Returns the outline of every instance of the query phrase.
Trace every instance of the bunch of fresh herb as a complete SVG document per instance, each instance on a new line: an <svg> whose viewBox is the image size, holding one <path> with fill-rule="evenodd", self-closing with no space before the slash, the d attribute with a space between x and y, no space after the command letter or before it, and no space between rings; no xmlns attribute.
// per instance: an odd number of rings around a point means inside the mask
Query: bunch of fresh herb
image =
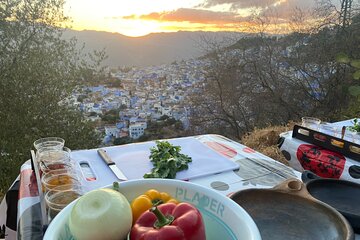
<svg viewBox="0 0 360 240"><path fill-rule="evenodd" d="M349 126L348 129L351 131L356 132L360 132L360 123L356 117L354 120L354 124L353 126Z"/></svg>
<svg viewBox="0 0 360 240"><path fill-rule="evenodd" d="M156 141L156 146L149 149L151 150L150 159L153 164L153 168L150 173L146 173L143 178L169 178L173 179L176 177L176 173L180 171L188 169L188 163L192 161L191 157L184 154L180 153L182 147L173 145L167 141Z"/></svg>

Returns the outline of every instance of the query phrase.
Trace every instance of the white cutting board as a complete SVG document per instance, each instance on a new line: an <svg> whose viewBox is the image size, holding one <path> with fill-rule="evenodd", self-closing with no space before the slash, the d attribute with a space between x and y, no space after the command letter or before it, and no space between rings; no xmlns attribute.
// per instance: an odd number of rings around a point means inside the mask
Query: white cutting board
<svg viewBox="0 0 360 240"><path fill-rule="evenodd" d="M185 154L191 157L192 161L189 165L189 169L178 172L176 176L176 179L186 180L236 169L240 168L238 164L213 150L196 139L192 137L188 137L184 138L181 138L166 140L176 146L181 146L181 153ZM144 142L146 143L141 143L108 147L104 148L110 157L129 180L134 179L141 179L145 173L150 172L153 166L149 159L151 147L156 146L155 142ZM73 159L79 162L88 162L90 166L96 174L97 180L102 182L102 185L109 184L116 179L104 162L103 162L98 154L96 149L90 150L82 150L74 152L71 155Z"/></svg>

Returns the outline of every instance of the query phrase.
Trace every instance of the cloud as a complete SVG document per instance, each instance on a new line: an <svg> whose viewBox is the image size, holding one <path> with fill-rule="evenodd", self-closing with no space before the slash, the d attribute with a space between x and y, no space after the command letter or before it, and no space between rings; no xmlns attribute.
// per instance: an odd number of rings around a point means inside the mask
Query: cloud
<svg viewBox="0 0 360 240"><path fill-rule="evenodd" d="M213 24L222 24L237 23L245 20L246 19L235 13L231 12L219 12L207 10L197 9L184 8L180 8L174 11L154 12L149 14L137 16L138 15L132 15L121 17L123 19L132 19L151 20L167 22L188 22L192 23Z"/></svg>
<svg viewBox="0 0 360 240"><path fill-rule="evenodd" d="M204 7L210 7L225 4L230 4L232 9L244 8L263 7L265 7L274 4L280 0L205 0L203 4L200 4ZM300 1L302 0L298 0Z"/></svg>
<svg viewBox="0 0 360 240"><path fill-rule="evenodd" d="M226 29L230 31L244 30L245 31L256 31L252 29L256 27L260 21L267 23L263 26L269 25L271 29L268 31L278 31L277 28L286 33L286 28L296 21L300 24L312 19L312 11L316 5L316 0L204 0L204 3L193 8L180 8L174 11L154 12L142 15L133 15L114 17L112 18L116 19L155 21L165 23L162 28L168 27L170 29L183 29L187 27L191 29L199 28L204 29ZM228 11L215 11L221 4L227 4ZM260 18L253 19L251 13L258 13ZM330 0L334 2L336 0Z"/></svg>
<svg viewBox="0 0 360 240"><path fill-rule="evenodd" d="M231 9L233 10L251 8L259 8L265 10L269 8L284 9L293 9L295 8L306 9L314 7L316 0L205 0L201 5L201 6L206 8L224 4L229 4Z"/></svg>
<svg viewBox="0 0 360 240"><path fill-rule="evenodd" d="M310 13L313 8L314 10L315 4L316 4L314 0L282 0L284 1L279 1L276 3L272 5L266 7L262 9L261 13L265 15L270 17L279 18L284 20L288 20L292 18L295 12L295 9L299 10L305 13L306 14Z"/></svg>
<svg viewBox="0 0 360 240"><path fill-rule="evenodd" d="M316 6L316 0L205 0L199 7L208 8L224 4L228 4L231 12L236 12L241 9L256 10L255 12L262 16L274 18L278 18L278 22L285 22L292 18L296 8L296 12L302 11L307 14Z"/></svg>

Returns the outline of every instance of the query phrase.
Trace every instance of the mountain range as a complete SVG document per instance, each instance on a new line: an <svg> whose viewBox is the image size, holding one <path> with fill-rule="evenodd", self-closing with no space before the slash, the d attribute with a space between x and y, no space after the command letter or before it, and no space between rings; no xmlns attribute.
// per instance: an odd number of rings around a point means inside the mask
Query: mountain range
<svg viewBox="0 0 360 240"><path fill-rule="evenodd" d="M103 64L111 67L126 66L136 66L141 67L154 65L167 64L175 61L196 58L206 54L209 49L214 46L227 46L236 42L243 34L232 32L207 32L197 31L195 32L183 31L168 33L152 33L148 35L140 37L130 37L117 33L88 30L79 31L67 29L62 36L66 39L73 37L78 38L79 46L85 43L85 52L89 52L95 50L105 49L108 57Z"/></svg>

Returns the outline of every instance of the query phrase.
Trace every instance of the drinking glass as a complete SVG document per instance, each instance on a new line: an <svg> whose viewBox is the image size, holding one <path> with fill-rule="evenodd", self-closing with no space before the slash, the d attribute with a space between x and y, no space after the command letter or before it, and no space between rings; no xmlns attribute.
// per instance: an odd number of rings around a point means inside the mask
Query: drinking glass
<svg viewBox="0 0 360 240"><path fill-rule="evenodd" d="M302 126L308 128L312 129L317 131L319 128L321 121L320 119L312 117L302 117Z"/></svg>
<svg viewBox="0 0 360 240"><path fill-rule="evenodd" d="M356 132L355 134L354 132L354 143L359 144L360 144L360 132Z"/></svg>
<svg viewBox="0 0 360 240"><path fill-rule="evenodd" d="M46 138L42 138L38 139L33 143L36 150L38 150L44 147L51 148L60 148L64 147L65 140L61 138L57 137L44 137Z"/></svg>
<svg viewBox="0 0 360 240"><path fill-rule="evenodd" d="M46 192L58 186L65 185L75 185L80 184L80 180L79 180L77 172L75 170L67 169L59 169L57 170L53 170L46 173L42 175L41 179L43 190L43 192Z"/></svg>
<svg viewBox="0 0 360 240"><path fill-rule="evenodd" d="M58 170L63 170L76 171L76 169L75 164L69 161L70 162L62 161L57 161L48 163L40 161L42 162L39 163L40 167L40 171L41 175L47 173L51 171Z"/></svg>
<svg viewBox="0 0 360 240"><path fill-rule="evenodd" d="M43 147L38 150L36 154L36 158L38 163L42 162L46 165L50 164L52 162L70 162L70 157L71 151L69 148L65 147L57 148L47 147Z"/></svg>
<svg viewBox="0 0 360 240"><path fill-rule="evenodd" d="M352 142L357 143L355 144L360 144L360 132L354 131L349 130L350 131L348 131L350 135L351 133L352 138Z"/></svg>
<svg viewBox="0 0 360 240"><path fill-rule="evenodd" d="M346 130L344 134L344 138L343 139L349 142L354 142L354 136L353 132L352 132L348 130Z"/></svg>
<svg viewBox="0 0 360 240"><path fill-rule="evenodd" d="M64 208L73 201L84 194L81 184L69 184L67 185L62 185L55 187L47 192L45 195L45 202L47 207L47 211L49 222Z"/></svg>
<svg viewBox="0 0 360 240"><path fill-rule="evenodd" d="M40 174L41 177L43 173L46 173L52 170L68 168L75 169L75 164L73 163L72 162L70 157L71 151L70 149L66 147L58 148L59 149L48 147L43 147L38 150L36 154L36 161L38 165L38 166Z"/></svg>
<svg viewBox="0 0 360 240"><path fill-rule="evenodd" d="M324 122L320 124L319 130L322 132L331 136L337 137L341 138L341 128L338 127L331 124L331 123Z"/></svg>

